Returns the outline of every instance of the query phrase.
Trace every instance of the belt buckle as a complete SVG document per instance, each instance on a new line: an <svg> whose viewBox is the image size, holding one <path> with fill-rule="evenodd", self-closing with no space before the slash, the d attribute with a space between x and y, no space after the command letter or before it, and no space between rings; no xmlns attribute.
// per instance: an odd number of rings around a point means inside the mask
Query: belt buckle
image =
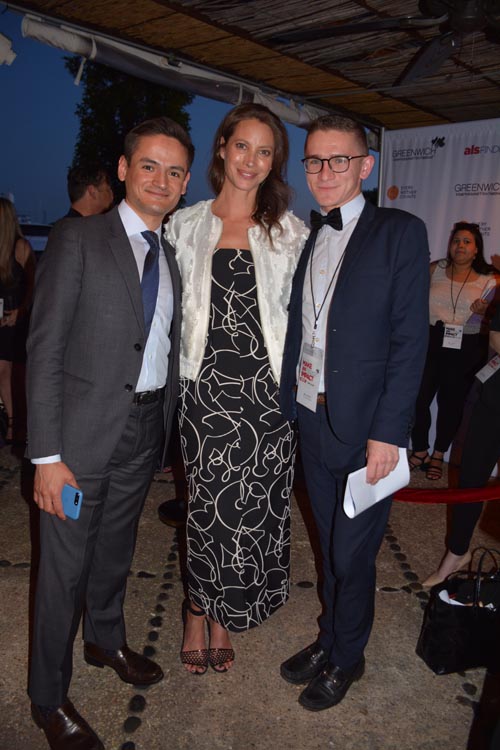
<svg viewBox="0 0 500 750"><path fill-rule="evenodd" d="M152 403L158 400L159 389L141 392L135 394L134 402L138 405L142 405Z"/></svg>

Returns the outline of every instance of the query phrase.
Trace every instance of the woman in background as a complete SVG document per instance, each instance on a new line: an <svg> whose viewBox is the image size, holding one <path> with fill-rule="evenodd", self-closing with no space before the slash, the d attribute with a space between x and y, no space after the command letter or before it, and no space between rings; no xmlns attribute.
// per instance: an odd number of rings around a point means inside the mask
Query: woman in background
<svg viewBox="0 0 500 750"><path fill-rule="evenodd" d="M0 396L6 412L8 421L5 439L8 444L13 440L13 428L14 410L12 392L12 364L22 346L26 331L22 323L29 310L32 297L34 278L34 257L30 244L22 235L13 204L8 198L0 197Z"/></svg>
<svg viewBox="0 0 500 750"><path fill-rule="evenodd" d="M423 469L430 480L441 479L443 459L460 425L465 400L475 374L486 361L488 340L484 324L484 316L494 296L497 282L493 269L484 259L482 235L477 224L458 222L451 230L447 258L431 263L430 312L430 334L426 362L416 406L415 424L412 433L412 452L409 459L411 469ZM431 422L430 404L437 394L437 416L434 449L429 458L428 439Z"/></svg>
<svg viewBox="0 0 500 750"><path fill-rule="evenodd" d="M480 488L486 485L500 456L500 370L497 370L489 379L479 386L480 390L479 397L473 409L463 446L458 488ZM451 508L451 518L450 531L447 543L448 549L437 570L423 582L423 586L430 587L442 582L447 576L468 565L471 559L470 544L473 533L483 508L484 502L455 503ZM500 354L500 306L498 306L491 322L489 342L496 355Z"/></svg>
<svg viewBox="0 0 500 750"><path fill-rule="evenodd" d="M233 665L234 655L227 631L244 631L261 623L287 600L289 590L290 500L296 439L292 425L284 420L279 410L278 389L291 283L299 255L308 233L304 223L287 211L290 193L285 180L288 145L286 130L280 120L263 105L245 104L230 110L216 132L209 176L216 198L176 212L165 229L167 239L175 248L183 283L183 317L181 343L180 436L189 490L187 529L188 598L184 605L185 626L181 660L192 674L204 674L209 666L222 673ZM209 641L207 649L204 621L208 621Z"/></svg>

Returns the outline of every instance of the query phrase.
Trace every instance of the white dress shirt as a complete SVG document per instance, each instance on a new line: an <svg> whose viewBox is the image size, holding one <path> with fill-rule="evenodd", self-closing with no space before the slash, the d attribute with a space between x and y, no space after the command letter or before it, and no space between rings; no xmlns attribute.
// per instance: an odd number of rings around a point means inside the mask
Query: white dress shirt
<svg viewBox="0 0 500 750"><path fill-rule="evenodd" d="M169 334L173 315L173 289L168 265L163 250L159 255L159 266L160 276L157 302L148 338L146 343L142 365L135 391L140 392L161 388L166 384L170 346ZM149 229L140 218L124 200L119 204L118 211L133 251L140 277L142 279L145 258L150 248L148 243L141 233ZM155 231L159 239L161 248L161 236L162 226Z"/></svg>
<svg viewBox="0 0 500 750"><path fill-rule="evenodd" d="M159 265L160 278L157 302L148 338L146 344L140 373L135 392L139 392L161 388L166 384L170 346L169 334L173 315L173 291L170 273L161 243L161 224L156 231L160 242ZM124 199L117 208L132 248L136 262L139 276L142 280L145 258L150 248L148 243L141 233L149 229L142 220L127 203ZM30 459L33 464L55 463L62 460L60 455Z"/></svg>
<svg viewBox="0 0 500 750"><path fill-rule="evenodd" d="M323 368L320 379L319 392L325 392L324 370L326 339L326 329L329 309L339 274L345 250L365 204L365 197L361 193L340 208L343 225L342 231L337 230L325 224L317 234L315 245L309 259L304 280L302 303L302 344L307 343L315 346L323 351ZM319 315L316 323L314 315ZM312 290L311 287L311 270L312 272Z"/></svg>

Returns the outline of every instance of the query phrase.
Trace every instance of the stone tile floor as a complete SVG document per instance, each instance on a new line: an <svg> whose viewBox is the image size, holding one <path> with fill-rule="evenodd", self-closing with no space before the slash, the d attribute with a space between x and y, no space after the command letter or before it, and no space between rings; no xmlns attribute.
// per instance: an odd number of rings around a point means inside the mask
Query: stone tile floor
<svg viewBox="0 0 500 750"><path fill-rule="evenodd" d="M129 581L126 608L129 645L139 650L146 649L162 664L166 679L146 691L123 684L111 670L96 670L83 661L79 639L76 644L71 698L103 739L108 750L272 750L304 750L491 750L492 727L499 715L499 679L487 677L482 669L436 677L414 653L427 597L419 582L436 566L444 550L446 506L395 502L378 560L378 588L374 629L366 652L367 666L365 678L353 686L340 706L318 714L305 711L296 703L300 689L284 682L279 675L279 662L315 639L318 609L315 560L307 530L310 522L303 485L297 480L292 510L292 562L290 602L259 628L233 638L237 658L233 670L222 676L211 671L202 678L191 677L183 669L178 657L182 634L181 624L183 535L157 521L158 503L175 496L171 475L162 474L153 482L140 524L137 548ZM5 750L43 750L47 745L41 732L31 723L26 692L32 555L31 532L37 518L30 501L30 467L4 447L0 452L0 641L3 655L0 676L0 749ZM500 546L500 501L488 505L474 537L474 545ZM425 477L414 472L413 486L426 486Z"/></svg>

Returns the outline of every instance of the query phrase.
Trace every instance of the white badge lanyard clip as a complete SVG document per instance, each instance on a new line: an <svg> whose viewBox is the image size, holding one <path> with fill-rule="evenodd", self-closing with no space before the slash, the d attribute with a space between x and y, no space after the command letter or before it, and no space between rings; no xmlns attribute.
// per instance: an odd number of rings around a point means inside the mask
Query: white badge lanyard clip
<svg viewBox="0 0 500 750"><path fill-rule="evenodd" d="M331 278L325 295L317 313L316 312L316 305L314 297L313 276L312 268L316 238L315 236L309 263L309 275L314 321L311 344L304 342L302 349L299 366L299 373L297 391L297 402L315 412L316 411L321 375L323 370L324 350L316 346L317 339L316 334L319 319L345 254L345 248L338 262Z"/></svg>
<svg viewBox="0 0 500 750"><path fill-rule="evenodd" d="M449 324L445 324L444 329L442 348L461 349L463 336L463 325L455 324L455 316L459 298L468 279L472 270L472 266L462 284L455 300L453 298L453 265L451 268L451 280L450 293L453 312L453 323Z"/></svg>

